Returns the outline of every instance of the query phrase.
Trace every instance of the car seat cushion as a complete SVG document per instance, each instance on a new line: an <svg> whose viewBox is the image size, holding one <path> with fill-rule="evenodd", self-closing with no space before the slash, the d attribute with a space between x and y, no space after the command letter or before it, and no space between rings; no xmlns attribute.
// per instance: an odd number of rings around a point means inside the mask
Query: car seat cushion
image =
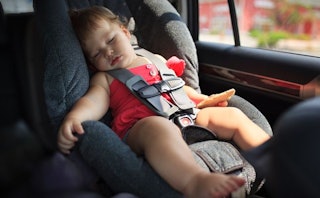
<svg viewBox="0 0 320 198"><path fill-rule="evenodd" d="M70 109L75 102L84 94L88 87L89 83L89 75L84 57L79 43L76 37L75 37L67 11L67 7L63 1L49 1L47 3L39 4L35 3L34 6L37 14L42 17L37 17L37 22L43 37L43 52L44 62L46 66L45 70L44 85L45 96L48 109L48 113L54 125L59 125L64 116ZM49 8L40 8L38 6L46 6Z"/></svg>

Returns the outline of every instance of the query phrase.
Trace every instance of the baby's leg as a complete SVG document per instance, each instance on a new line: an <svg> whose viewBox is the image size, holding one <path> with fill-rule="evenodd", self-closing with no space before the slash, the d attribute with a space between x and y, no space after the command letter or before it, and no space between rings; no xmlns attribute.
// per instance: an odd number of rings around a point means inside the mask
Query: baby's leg
<svg viewBox="0 0 320 198"><path fill-rule="evenodd" d="M253 122L240 110L234 107L209 107L200 110L197 116L196 120L196 124L206 127L214 131L218 138L226 140L232 140L242 149L246 150L257 146L261 144L271 137L257 125Z"/></svg>
<svg viewBox="0 0 320 198"><path fill-rule="evenodd" d="M144 155L147 160L150 164L159 174L165 180L175 189L182 193L187 197L221 197L226 196L237 189L244 184L245 181L241 178L234 176L212 173L207 172L196 163L194 159L191 151L188 146L184 141L181 135L179 128L170 121L168 119L156 116L152 116L138 121L130 130L127 140L128 145L139 155Z"/></svg>

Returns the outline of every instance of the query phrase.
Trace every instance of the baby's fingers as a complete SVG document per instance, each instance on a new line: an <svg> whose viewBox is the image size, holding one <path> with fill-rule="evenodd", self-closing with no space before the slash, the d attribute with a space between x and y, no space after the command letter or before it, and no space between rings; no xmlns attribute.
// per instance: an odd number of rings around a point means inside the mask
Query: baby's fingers
<svg viewBox="0 0 320 198"><path fill-rule="evenodd" d="M78 139L75 135L74 137L73 130L69 129L65 129L64 131L63 129L63 133L60 135L60 139L58 140L63 141L67 141L71 142L69 141L74 142L78 140Z"/></svg>
<svg viewBox="0 0 320 198"><path fill-rule="evenodd" d="M75 129L73 131L79 134L83 134L84 132L83 128L81 124L82 123L78 123L76 124L75 124L73 129Z"/></svg>
<svg viewBox="0 0 320 198"><path fill-rule="evenodd" d="M71 142L73 143L68 144L58 143L58 147L62 153L69 154L70 153L70 149L72 149L74 147L75 143Z"/></svg>
<svg viewBox="0 0 320 198"><path fill-rule="evenodd" d="M216 105L219 107L227 107L228 105L228 101L223 101L221 102L220 102Z"/></svg>
<svg viewBox="0 0 320 198"><path fill-rule="evenodd" d="M67 139L63 136L60 136L58 140L58 147L60 150L62 152L66 154L68 154L71 152L69 151L75 144L75 142L73 141L71 141Z"/></svg>

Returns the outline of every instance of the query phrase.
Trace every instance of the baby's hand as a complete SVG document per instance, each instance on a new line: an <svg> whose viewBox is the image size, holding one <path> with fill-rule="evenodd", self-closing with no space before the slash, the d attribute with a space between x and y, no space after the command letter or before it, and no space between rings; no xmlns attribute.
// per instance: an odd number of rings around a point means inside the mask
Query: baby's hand
<svg viewBox="0 0 320 198"><path fill-rule="evenodd" d="M58 147L62 153L68 154L70 153L70 149L74 147L75 143L76 141L77 143L78 139L74 134L75 133L79 134L83 134L84 132L83 128L80 121L76 119L66 119L61 126L58 133L58 137L57 141L58 143Z"/></svg>
<svg viewBox="0 0 320 198"><path fill-rule="evenodd" d="M210 96L199 103L197 104L197 108L201 109L202 108L216 106L220 106L224 107L228 105L228 101L235 93L235 89L230 89L221 93L215 94L210 95Z"/></svg>

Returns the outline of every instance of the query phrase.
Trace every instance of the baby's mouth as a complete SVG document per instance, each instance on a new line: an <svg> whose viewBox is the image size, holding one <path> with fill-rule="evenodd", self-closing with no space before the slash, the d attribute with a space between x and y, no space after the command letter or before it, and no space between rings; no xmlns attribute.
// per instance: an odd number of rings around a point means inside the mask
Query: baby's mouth
<svg viewBox="0 0 320 198"><path fill-rule="evenodd" d="M112 58L111 65L112 66L113 66L119 62L121 57L122 56L119 56L115 57L113 60Z"/></svg>

